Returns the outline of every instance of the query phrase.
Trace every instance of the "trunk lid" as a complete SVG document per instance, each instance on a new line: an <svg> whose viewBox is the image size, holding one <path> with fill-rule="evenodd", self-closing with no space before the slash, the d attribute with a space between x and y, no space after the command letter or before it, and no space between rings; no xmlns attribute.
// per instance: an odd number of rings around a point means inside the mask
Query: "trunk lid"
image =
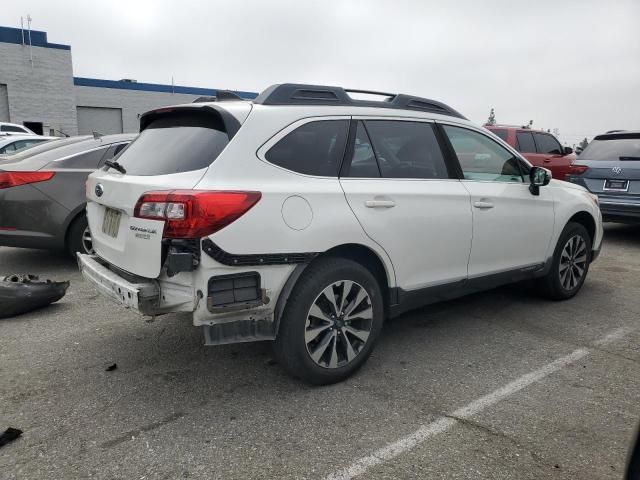
<svg viewBox="0 0 640 480"><path fill-rule="evenodd" d="M101 258L127 272L148 278L158 278L162 265L162 237L165 221L134 218L134 209L138 200L145 192L157 190L192 189L202 177L206 169L163 176L128 176L111 171L99 171L91 175L87 181L87 217L92 236L94 250Z"/></svg>
<svg viewBox="0 0 640 480"><path fill-rule="evenodd" d="M211 164L225 148L239 127L238 115L213 104L195 104L186 106L170 107L149 112L141 118L141 135L114 159L124 168L125 173L107 167L91 174L87 182L87 214L95 251L98 255L109 263L129 273L148 278L158 278L162 267L164 221L134 217L135 206L142 195L151 191L191 190L197 185ZM236 105L236 109L247 114L239 116L244 121L252 105L247 102L232 102L245 104L244 109Z"/></svg>

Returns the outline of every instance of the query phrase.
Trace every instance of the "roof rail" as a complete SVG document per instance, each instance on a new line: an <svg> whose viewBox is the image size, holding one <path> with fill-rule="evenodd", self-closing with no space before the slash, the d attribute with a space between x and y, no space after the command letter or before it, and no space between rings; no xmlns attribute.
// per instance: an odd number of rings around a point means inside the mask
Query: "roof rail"
<svg viewBox="0 0 640 480"><path fill-rule="evenodd" d="M324 105L370 107L424 111L466 119L463 115L445 104L434 100L402 94L396 94L366 90L346 89L341 87L298 84L287 84L272 85L262 92L253 102L258 104L269 105ZM388 97L381 101L363 100L352 99L348 92L376 95Z"/></svg>
<svg viewBox="0 0 640 480"><path fill-rule="evenodd" d="M239 100L246 101L247 99L243 98L235 92L227 90L217 90L215 96L201 96L195 99L192 103L200 103L211 102L218 101L216 102L227 101L234 101Z"/></svg>
<svg viewBox="0 0 640 480"><path fill-rule="evenodd" d="M482 126L487 127L495 127L514 128L520 128L520 129L524 128L528 129L529 127L521 125L509 124L494 124L486 123Z"/></svg>

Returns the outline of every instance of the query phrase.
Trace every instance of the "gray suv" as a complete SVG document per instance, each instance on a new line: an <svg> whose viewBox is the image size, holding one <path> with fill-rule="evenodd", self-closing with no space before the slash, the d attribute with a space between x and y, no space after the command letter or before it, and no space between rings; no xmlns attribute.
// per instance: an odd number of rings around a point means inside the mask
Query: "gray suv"
<svg viewBox="0 0 640 480"><path fill-rule="evenodd" d="M85 183L87 176L113 158L135 138L136 134L121 134L98 137L88 136L72 137L45 143L0 160L0 246L67 250L72 255L79 251L86 253L92 252L92 239L87 224L85 209L86 204Z"/></svg>
<svg viewBox="0 0 640 480"><path fill-rule="evenodd" d="M640 131L617 131L597 136L593 140L580 155L571 167L570 173L566 180L580 185L586 188L591 192L598 195L600 206L604 221L624 223L640 223Z"/></svg>

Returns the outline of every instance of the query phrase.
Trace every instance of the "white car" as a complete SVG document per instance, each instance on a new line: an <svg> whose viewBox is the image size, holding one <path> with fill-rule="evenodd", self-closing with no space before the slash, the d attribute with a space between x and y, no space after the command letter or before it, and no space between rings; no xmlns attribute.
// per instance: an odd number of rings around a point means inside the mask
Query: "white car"
<svg viewBox="0 0 640 480"><path fill-rule="evenodd" d="M4 122L0 122L0 136L17 135L36 135L36 133L26 127L22 125L11 123Z"/></svg>
<svg viewBox="0 0 640 480"><path fill-rule="evenodd" d="M12 155L23 150L50 140L58 139L60 137L56 137L33 135L9 135L11 136L0 137L0 156L7 156Z"/></svg>
<svg viewBox="0 0 640 480"><path fill-rule="evenodd" d="M162 108L142 115L140 136L109 166L90 175L87 183L88 217L96 255L78 255L81 272L101 293L144 315L191 311L194 325L204 327L206 345L273 339L277 357L285 370L310 383L324 384L343 380L359 368L370 354L385 320L426 304L533 277L550 299L568 299L579 291L600 248L603 231L597 198L578 186L550 179L549 170L532 166L505 143L442 103L412 96L387 94L384 101L360 100L343 88L288 84L272 86L253 101L221 101Z"/></svg>

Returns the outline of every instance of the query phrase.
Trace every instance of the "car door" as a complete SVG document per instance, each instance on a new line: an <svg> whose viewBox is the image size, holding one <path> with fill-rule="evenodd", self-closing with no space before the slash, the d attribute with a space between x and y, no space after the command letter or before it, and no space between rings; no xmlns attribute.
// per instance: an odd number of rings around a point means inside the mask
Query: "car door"
<svg viewBox="0 0 640 480"><path fill-rule="evenodd" d="M473 238L469 266L469 277L473 278L537 266L544 263L554 227L554 217L552 189L542 187L538 196L532 194L522 172L524 164L511 152L485 134L465 127L443 124L442 128L460 164L464 177L461 183L470 192L473 215Z"/></svg>
<svg viewBox="0 0 640 480"><path fill-rule="evenodd" d="M387 119L359 117L353 119L350 149L342 168L340 181L348 202L367 235L381 246L391 258L399 287L409 290L466 280L471 243L471 211L469 194L446 163L432 122L403 119Z"/></svg>
<svg viewBox="0 0 640 480"><path fill-rule="evenodd" d="M564 180L570 169L571 164L575 158L575 155L564 153L564 149L556 139L555 137L550 134L539 132L533 132L533 137L536 144L536 151L542 158L542 166L551 170L553 178L560 180Z"/></svg>

